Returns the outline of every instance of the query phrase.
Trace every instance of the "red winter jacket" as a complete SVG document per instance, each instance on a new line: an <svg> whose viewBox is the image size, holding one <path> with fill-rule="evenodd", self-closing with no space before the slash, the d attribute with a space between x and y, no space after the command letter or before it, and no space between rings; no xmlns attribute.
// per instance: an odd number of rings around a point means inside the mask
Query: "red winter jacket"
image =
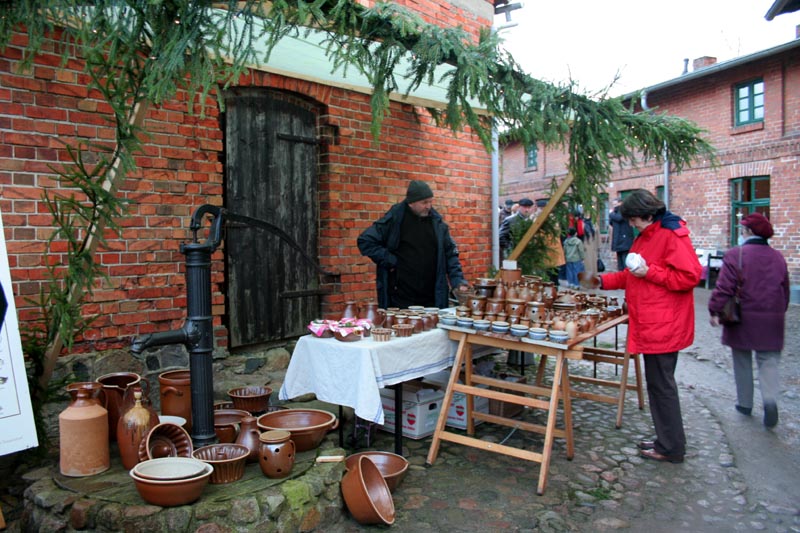
<svg viewBox="0 0 800 533"><path fill-rule="evenodd" d="M646 278L636 278L626 269L621 272L610 273L602 276L602 289L624 289L629 315L629 329L628 350L632 353L655 354L676 352L692 344L694 336L694 313L693 290L700 280L701 266L692 245L685 222L668 212L663 218L652 223L636 238L630 250L643 256L649 268ZM677 229L662 228L662 223L669 227Z"/></svg>

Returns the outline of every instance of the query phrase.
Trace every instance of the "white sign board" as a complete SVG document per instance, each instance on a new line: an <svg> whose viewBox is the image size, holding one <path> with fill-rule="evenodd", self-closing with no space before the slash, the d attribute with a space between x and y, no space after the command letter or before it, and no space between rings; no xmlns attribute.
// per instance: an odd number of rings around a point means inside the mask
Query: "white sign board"
<svg viewBox="0 0 800 533"><path fill-rule="evenodd" d="M7 305L0 330L0 456L38 446L37 438L17 319L1 213L0 214L0 282L4 298Z"/></svg>

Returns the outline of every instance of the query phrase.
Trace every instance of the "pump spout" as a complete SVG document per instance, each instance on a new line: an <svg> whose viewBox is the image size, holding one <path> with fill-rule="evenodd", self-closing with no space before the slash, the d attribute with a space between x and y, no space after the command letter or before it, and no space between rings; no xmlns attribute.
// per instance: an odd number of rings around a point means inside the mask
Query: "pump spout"
<svg viewBox="0 0 800 533"><path fill-rule="evenodd" d="M131 352L136 355L140 354L145 350L152 347L173 344L180 344L187 345L190 340L190 335L186 328L164 332L158 332L139 336L133 339L131 346Z"/></svg>

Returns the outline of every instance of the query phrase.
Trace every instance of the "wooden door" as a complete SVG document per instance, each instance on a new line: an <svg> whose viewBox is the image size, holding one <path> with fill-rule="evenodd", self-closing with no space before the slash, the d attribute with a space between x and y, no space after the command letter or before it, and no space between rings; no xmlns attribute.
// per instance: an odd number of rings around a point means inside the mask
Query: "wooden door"
<svg viewBox="0 0 800 533"><path fill-rule="evenodd" d="M260 88L236 88L225 93L225 208L233 215L240 215L276 226L305 251L307 256L318 262L317 141L317 112L312 104L290 93ZM231 348L304 335L309 321L319 316L319 280L313 265L275 233L253 223L238 221L232 216L228 223L225 245L227 293L227 317Z"/></svg>

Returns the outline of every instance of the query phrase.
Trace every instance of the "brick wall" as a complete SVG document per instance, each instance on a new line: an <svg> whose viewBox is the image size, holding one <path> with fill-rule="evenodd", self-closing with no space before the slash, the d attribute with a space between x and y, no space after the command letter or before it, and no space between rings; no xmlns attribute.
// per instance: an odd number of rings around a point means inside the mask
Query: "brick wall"
<svg viewBox="0 0 800 533"><path fill-rule="evenodd" d="M409 179L424 179L435 191L435 205L450 225L468 280L484 276L490 263L491 177L489 156L477 138L468 133L453 134L435 126L425 109L393 102L378 144L372 141L369 96L291 78L256 72L242 80L242 84L284 89L316 100L324 111L320 121L338 127L338 141L321 155L319 192L320 218L319 261L325 268L342 273L341 282L323 303L323 315L335 315L347 299L374 298L374 268L370 261L360 255L355 244L358 234L396 202L403 199ZM148 111L144 127L150 134L136 160L138 169L123 182L118 194L130 201L129 214L122 222L121 237L109 236L108 245L96 255L109 278L99 284L85 312L99 316L73 351L92 351L127 346L134 335L178 328L185 322L184 256L179 251L180 243L190 240L190 215L202 204L224 205L223 168L223 135L218 110L211 100L205 104L205 117L187 114L184 94ZM16 303L22 324L32 316L28 299L37 295L45 276L44 240L49 238L51 218L41 200L43 190L58 190L51 167L67 161L64 146L82 139L93 142L113 143L114 132L108 125L108 107L97 94L92 94L76 60L61 70L56 53L42 54L29 72L16 72L26 38L18 34L0 58L0 199ZM224 278L224 243L212 258L212 300L217 346L226 346ZM492 21L463 9L445 9L445 2L414 2L431 20L463 23L472 35Z"/></svg>
<svg viewBox="0 0 800 533"><path fill-rule="evenodd" d="M800 171L800 60L795 49L649 93L647 97L647 106L659 112L688 118L707 131L706 137L718 151L719 165L713 168L708 161L697 161L680 173L671 172L669 176L670 210L687 219L695 248L725 249L729 246L731 197L730 181L738 177L770 176L770 215L776 233L769 243L784 255L789 266L792 285L800 284ZM543 196L552 177L564 175L566 168L565 154L559 150L545 150L540 147L538 168L534 171L524 169L524 148L517 143L507 145L502 157L501 200L509 197L517 199L525 194L533 198ZM765 119L763 124L734 127L733 122L733 85L762 76L765 84ZM627 167L614 173L606 190L610 198L625 190L644 188L652 191L665 184L663 164L643 164L636 168Z"/></svg>

